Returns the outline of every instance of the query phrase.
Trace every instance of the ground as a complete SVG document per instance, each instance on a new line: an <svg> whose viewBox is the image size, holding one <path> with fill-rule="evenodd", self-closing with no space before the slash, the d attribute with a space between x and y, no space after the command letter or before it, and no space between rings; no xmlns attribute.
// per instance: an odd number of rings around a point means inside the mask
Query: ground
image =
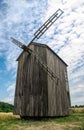
<svg viewBox="0 0 84 130"><path fill-rule="evenodd" d="M77 113L72 113L70 116L57 118L50 119L52 118L47 119L45 118L41 120L23 120L23 119L21 120L19 116L12 115L14 114L12 113L2 113L1 111L0 116L0 130L84 130L84 112L77 111Z"/></svg>

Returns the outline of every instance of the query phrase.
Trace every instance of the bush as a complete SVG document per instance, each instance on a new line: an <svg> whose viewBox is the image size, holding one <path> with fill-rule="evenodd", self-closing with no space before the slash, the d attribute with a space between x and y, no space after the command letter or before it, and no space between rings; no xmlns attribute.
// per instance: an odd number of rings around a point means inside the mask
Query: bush
<svg viewBox="0 0 84 130"><path fill-rule="evenodd" d="M0 112L13 112L13 105L7 103L1 102L0 103Z"/></svg>

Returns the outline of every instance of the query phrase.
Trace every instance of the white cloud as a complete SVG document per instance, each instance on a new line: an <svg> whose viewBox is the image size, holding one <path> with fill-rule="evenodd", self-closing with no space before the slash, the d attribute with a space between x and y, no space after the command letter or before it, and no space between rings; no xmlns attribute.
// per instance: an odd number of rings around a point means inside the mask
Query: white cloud
<svg viewBox="0 0 84 130"><path fill-rule="evenodd" d="M14 104L14 100L15 88L15 83L11 84L7 87L7 92L8 94L6 95L9 95L2 100L0 101L6 102L12 104Z"/></svg>
<svg viewBox="0 0 84 130"><path fill-rule="evenodd" d="M3 12L2 11L2 16L3 16L0 26L1 31L0 32L0 42L1 46L2 46L3 43L3 48L1 47L0 48L2 50L6 49L5 56L6 56L6 60L7 70L15 69L16 68L16 64L15 61L18 56L20 53L21 52L20 49L14 47L16 46L12 44L11 41L10 36L11 38L11 36L16 38L22 42L28 44L28 43L31 39L33 36L33 34L36 29L35 27L41 23L42 22L38 19L41 19L43 14L43 12L46 10L43 10L45 6L46 5L46 1L45 3L41 2L42 5L45 5L42 7L43 6L39 6L39 2L35 1L31 2L29 2L25 0L21 1L21 0L14 1L16 0L9 1L11 0L3 0L3 3L5 3L7 7L5 8L6 12L5 17ZM3 55L3 53L1 50L0 55ZM39 14L40 12L40 16Z"/></svg>
<svg viewBox="0 0 84 130"><path fill-rule="evenodd" d="M4 57L5 57L5 64L6 68L5 71L9 71L12 76L11 78L14 79L16 78L16 70L17 64L16 60L21 51L19 48L12 44L10 37L14 37L22 42L26 44L30 41L33 36L33 34L37 27L39 27L39 26L41 22L39 19L41 19L44 13L42 13L46 10L45 5L46 7L46 2L40 1L41 6L39 6L39 2L35 1L31 2L32 1L22 0L24 1L19 0L15 1L16 0L9 1L11 0L4 0L0 2L2 6L0 9L0 14L1 18L0 25L0 54L1 58ZM12 87L10 85L8 89L7 89L7 93L9 93L9 96L7 98L3 98L4 101L8 102L13 102L14 98L14 90L10 89L9 88L14 88L14 85L12 85ZM3 75L3 69L2 71L0 70L1 71L0 75ZM12 84L12 80L10 78L11 84ZM4 86L6 86L5 84L4 82ZM3 10L4 7L4 12Z"/></svg>
<svg viewBox="0 0 84 130"><path fill-rule="evenodd" d="M1 100L2 102L11 103L9 104L14 104L14 96L12 97L7 97Z"/></svg>
<svg viewBox="0 0 84 130"><path fill-rule="evenodd" d="M38 41L41 41L41 43L45 43L49 45L54 51L58 53L58 55L69 65L68 67L70 83L72 80L75 83L82 80L83 79L84 65L84 39L83 41L84 35L84 2L81 0L76 0L72 1L68 0L47 0L47 2L44 0L40 1L33 1L33 2L25 0L21 1L21 0L14 1L16 0L9 1L11 0L4 0L4 3L7 4L6 10L6 14L5 15L0 13L2 18L2 20L0 26L0 56L4 55L6 59L5 63L6 65L7 71L16 72L17 62L16 64L16 59L20 53L21 52L19 48L12 44L10 38L11 36L16 38L22 42L27 44L33 37L34 32L54 13L58 8L61 8L64 12L64 13L59 19ZM74 97L72 103L76 104L75 103L75 99ZM78 100L77 98L77 102L81 102ZM78 87L80 84L79 82ZM15 72L14 75L15 77Z"/></svg>
<svg viewBox="0 0 84 130"><path fill-rule="evenodd" d="M53 25L54 26L53 28L55 29L51 29L47 36L54 34L53 31L56 32L56 31L59 32L55 35L54 35L52 43L50 40L49 45L50 46L52 47L54 51L58 52L58 55L69 65L68 68L69 77L70 83L72 82L76 85L75 89L71 90L71 94L72 104L79 104L84 103L84 96L79 95L83 89L80 92L79 89L78 89L82 81L82 87L83 85L82 79L83 81L84 79L84 59L84 39L83 41L84 33L84 2L82 0L78 1L79 0L69 1L64 0L62 1L52 0L48 0L49 4L47 15L55 11L55 10L57 8L59 7L64 10L64 13L60 20L57 21L60 21ZM79 97L77 98L72 98L72 93L77 96ZM79 93L78 94L75 90L76 88L78 92L79 90ZM70 88L71 86L73 84L70 84ZM75 83L80 82L77 84ZM52 1L52 5L51 3ZM56 8L55 6L56 4ZM54 8L53 6L54 5Z"/></svg>
<svg viewBox="0 0 84 130"><path fill-rule="evenodd" d="M81 84L77 86L73 86L70 88L71 96L72 105L73 105L76 104L74 105L78 104L79 105L84 104L84 85L82 84L81 86Z"/></svg>

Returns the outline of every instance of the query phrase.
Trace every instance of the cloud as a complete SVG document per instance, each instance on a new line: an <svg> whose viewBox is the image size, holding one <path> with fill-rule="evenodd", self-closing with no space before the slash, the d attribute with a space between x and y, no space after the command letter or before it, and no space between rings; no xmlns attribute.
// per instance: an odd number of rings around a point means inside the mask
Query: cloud
<svg viewBox="0 0 84 130"><path fill-rule="evenodd" d="M55 22L57 23L53 25L53 29L52 29L48 32L47 32L46 36L51 37L50 35L54 35L52 39L52 41L48 42L48 45L56 52L57 52L60 57L69 65L68 68L69 81L70 81L71 94L72 104L84 104L84 100L83 91L84 87L83 87L82 88L80 92L79 90L80 84L82 85L80 86L84 86L82 80L84 80L84 59L84 39L83 41L84 33L84 3L82 0L78 1L77 0L71 1L66 1L48 0L49 4L48 8L47 15L55 11L56 8L60 7L60 8L64 10L64 13L62 17L58 21L60 22ZM76 85L75 89L72 90L72 86L73 86ZM73 97L73 95L76 95L76 98ZM53 8L53 5L57 5L55 6ZM76 91L76 90L79 91L79 93L77 92ZM81 95L82 92L82 96ZM52 1L52 4L51 3Z"/></svg>
<svg viewBox="0 0 84 130"><path fill-rule="evenodd" d="M82 84L81 84L77 86L73 86L70 88L71 96L72 105L77 104L79 105L84 104L84 85Z"/></svg>
<svg viewBox="0 0 84 130"><path fill-rule="evenodd" d="M8 85L6 92L7 90L7 95L9 95L1 100L1 101L6 102L12 104L14 103L14 99L15 89L15 83Z"/></svg>
<svg viewBox="0 0 84 130"><path fill-rule="evenodd" d="M18 56L21 52L21 49L12 44L11 41L10 36L14 37L27 45L31 40L33 37L34 32L48 19L58 8L61 8L64 12L64 13L48 30L37 42L39 42L47 44L69 65L68 68L68 72L70 84L70 88L71 87L73 82L74 86L78 83L77 88L79 87L81 82L82 82L81 87L83 84L82 80L83 80L84 75L83 77L84 67L84 39L83 41L84 35L84 2L81 0L76 0L72 1L68 0L46 0L39 1L31 0L33 1L21 0L16 0L18 1L12 0L13 1L7 0L3 0L2 4L1 2L0 13L1 20L0 27L0 56L2 59L2 55L5 59L6 71L8 71L14 75L14 79L16 76L16 72L17 64L16 60ZM80 102L77 98L77 102L75 102L75 98L74 97L72 103L79 103ZM71 89L71 93L76 92L74 88L73 91ZM0 74L3 74L3 69L1 73L0 71ZM80 95L77 97L81 98ZM12 90L8 92L10 93ZM9 98L6 99L9 100Z"/></svg>
<svg viewBox="0 0 84 130"><path fill-rule="evenodd" d="M22 42L26 44L32 39L34 31L36 30L37 25L39 26L41 22L39 19L41 19L43 15L44 10L43 10L46 5L46 1L44 4L42 0L40 3L44 6L38 6L39 4L39 2L35 1L29 2L25 0L22 1L18 0L17 1L13 0L12 1L8 0L3 0L2 9L5 8L5 14L2 12L1 14L2 18L0 26L1 31L0 32L0 45L1 45L0 49L1 49L0 55L3 55L3 51L2 50L6 50L5 54L6 58L7 69L10 70L16 68L16 64L15 61L18 56L19 55L21 51L11 43L11 39L10 38L11 36L14 37ZM41 15L38 14L40 13Z"/></svg>
<svg viewBox="0 0 84 130"><path fill-rule="evenodd" d="M0 1L0 15L1 19L0 24L0 56L1 60L0 61L3 61L3 57L5 59L4 63L5 69L5 74L3 74L4 70L2 67L0 70L1 79L2 77L6 78L6 76L3 76L9 74L6 80L6 84L8 84L10 79L11 84L15 81L16 77L16 72L17 64L16 60L19 55L20 54L22 50L16 46L12 43L10 38L11 36L14 37L24 43L27 44L30 42L33 37L33 34L37 28L37 26L39 27L41 23L40 19L42 18L46 9L45 7L47 2L42 2L45 0L40 1L41 6L39 6L39 2L37 1L32 1L22 0L24 1L19 0L15 1L16 0L9 1L11 0L2 0L4 1ZM12 90L12 88L9 92L9 88L11 88L11 86L14 88L14 84L13 86L12 84L7 90L7 93L9 93L9 96L7 96L7 99L4 95L3 101L9 102L13 102L14 98L14 89ZM3 89L3 87L6 87L5 82L1 84L1 89ZM12 95L11 96L11 91L12 91ZM7 80L8 78L8 82ZM2 100L2 97L1 98Z"/></svg>

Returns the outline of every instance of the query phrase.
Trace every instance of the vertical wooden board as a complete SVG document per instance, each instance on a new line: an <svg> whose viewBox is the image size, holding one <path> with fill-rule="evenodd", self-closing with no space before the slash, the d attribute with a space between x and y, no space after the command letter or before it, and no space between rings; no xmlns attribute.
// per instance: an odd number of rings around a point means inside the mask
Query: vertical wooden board
<svg viewBox="0 0 84 130"><path fill-rule="evenodd" d="M57 116L61 116L62 114L61 108L62 110L61 105L61 95L60 82L60 70L59 65L60 65L58 57L56 57L56 69L57 77L59 74L59 80L57 84L56 91L56 106L57 110L56 108L56 114Z"/></svg>
<svg viewBox="0 0 84 130"><path fill-rule="evenodd" d="M19 86L18 85L19 83L18 84L19 78L19 74L20 66L18 66L17 74L16 87L15 92L14 105L14 114L19 114L20 104L20 102L18 106L19 97L18 93L19 91ZM18 87L17 87L17 86L18 86Z"/></svg>
<svg viewBox="0 0 84 130"><path fill-rule="evenodd" d="M56 112L56 99L55 96L56 98L55 91L55 79L52 78L52 75L51 78L48 74L48 104L49 108L48 106L48 112L49 116L54 116ZM54 67L55 61L54 60L54 56L49 49L48 51L47 49L47 63L48 67L52 70L53 73L54 71Z"/></svg>
<svg viewBox="0 0 84 130"><path fill-rule="evenodd" d="M52 81L52 93L53 97L52 100L52 104L53 108L52 106L53 113L53 117L56 113L56 97L55 93L56 87L56 78L52 79L51 77ZM55 71L55 67L54 63L55 65L54 56L55 56L52 52L52 62L51 60L52 66L52 70L56 75Z"/></svg>
<svg viewBox="0 0 84 130"><path fill-rule="evenodd" d="M33 107L34 116L38 115L38 98L39 92L38 94L39 81L39 77L38 72L39 74L38 62L35 57L33 57L33 61L32 68L33 69L32 74L33 74L32 77L32 93L31 93L34 98L34 109ZM35 48L37 52L38 52L38 48L37 48L34 47L34 52L35 50Z"/></svg>
<svg viewBox="0 0 84 130"><path fill-rule="evenodd" d="M22 113L22 106L23 96L22 98L23 94L23 63L25 54L23 54L22 59L18 62L20 62L20 66L19 75L20 77L18 81L19 81L19 83L17 87L19 88L18 92L19 96L19 100L18 105L20 103L21 104L19 109L20 111L20 116Z"/></svg>
<svg viewBox="0 0 84 130"><path fill-rule="evenodd" d="M68 95L67 95L69 91L69 88L67 75L67 68L65 66L64 70L64 74L65 82L65 87L66 99L66 103L67 101L66 106L66 114L69 114L69 104Z"/></svg>
<svg viewBox="0 0 84 130"><path fill-rule="evenodd" d="M24 93L25 99L24 97L25 102L25 106L26 110L25 116L29 116L31 113L29 112L33 110L30 109L33 109L29 107L33 105L31 105L32 103L31 104L32 100L32 96L31 98L32 94L31 96L32 88L32 86L31 81L32 83L31 73L30 75L31 71L31 66L32 68L31 63L32 56L30 54L28 58L27 57L27 62L25 68L27 69L24 71L27 71L23 73L26 73L26 78L27 76L26 81L24 81L26 85L26 88L24 85L25 89ZM30 101L31 99L31 103Z"/></svg>
<svg viewBox="0 0 84 130"><path fill-rule="evenodd" d="M65 65L64 64L60 64L61 72L60 76L61 80L61 91L62 89L61 93L62 105L62 112L64 116L67 115L67 102L66 89L66 83L65 78L64 69ZM61 61L60 60L60 62L61 62Z"/></svg>
<svg viewBox="0 0 84 130"><path fill-rule="evenodd" d="M47 73L43 68L40 64L39 67L39 86L41 89L40 88L41 96L41 103L39 103L39 108L41 104L43 107L39 110L41 110L40 113L41 114L43 114L43 116L47 116L48 114L48 94L47 81ZM46 48L40 47L38 47L39 51L38 54L40 61L44 64L48 63L46 61Z"/></svg>
<svg viewBox="0 0 84 130"><path fill-rule="evenodd" d="M59 60L57 56L54 55L54 73L56 74L57 78L55 80L55 98L54 96L55 100L55 115L59 116L58 115L58 108L59 108L58 104L59 104L58 100L59 96L58 94L59 80L59 69L58 60Z"/></svg>
<svg viewBox="0 0 84 130"><path fill-rule="evenodd" d="M38 116L43 116L43 104L42 95L39 95L38 98Z"/></svg>
<svg viewBox="0 0 84 130"><path fill-rule="evenodd" d="M41 84L40 85L42 88L42 95L41 93L42 97L42 102L43 106L42 110L43 112L43 116L47 116L48 112L48 99L47 94L48 96L47 91L47 86L46 75L47 77L45 70L44 72L42 68L40 68L40 79L39 79Z"/></svg>
<svg viewBox="0 0 84 130"><path fill-rule="evenodd" d="M51 115L51 97L52 99L51 95L52 89L51 88L52 84L51 81L52 83L51 79L47 73L48 77L47 75L48 80L47 78L48 84L48 115L52 116ZM49 68L49 66L50 61L49 63L50 59L49 55L50 57L48 50L46 48L47 56L47 64ZM49 81L50 81L50 82L49 83Z"/></svg>
<svg viewBox="0 0 84 130"><path fill-rule="evenodd" d="M25 100L24 98L25 102L25 109L26 107L25 111L26 109L26 114L24 115L29 116L30 113L32 116L33 110L32 106L33 107L32 103L33 105L33 98L32 94L33 88L32 81L33 83L32 76L32 71L33 73L32 68L32 58L33 58L31 54L30 57L29 56L26 64L26 68L25 66L26 70L25 71L26 75L26 78L27 76L25 83L26 87L24 86L25 87L25 91L24 96L25 94Z"/></svg>
<svg viewBox="0 0 84 130"><path fill-rule="evenodd" d="M24 116L26 111L26 99L25 101L26 97L25 98L26 94L25 93L26 89L26 85L27 79L26 78L27 74L26 71L27 57L28 53L24 53L23 56L22 69L22 78L20 82L22 82L21 92L22 90L21 95L21 116Z"/></svg>
<svg viewBox="0 0 84 130"><path fill-rule="evenodd" d="M68 115L68 108L67 103L68 105L67 98L66 85L65 72L64 74L65 68L66 67L60 60L60 76L61 90L61 103L62 101L61 105L62 109L62 114L63 116Z"/></svg>
<svg viewBox="0 0 84 130"><path fill-rule="evenodd" d="M52 104L53 98L53 93L52 95L53 91L52 93L53 89L52 86L53 88L52 84L53 82L50 76L48 74L48 107L49 105L48 110L48 114L51 116L53 116ZM50 69L52 69L51 66L52 68L51 60L52 58L49 50L47 50L47 64Z"/></svg>
<svg viewBox="0 0 84 130"><path fill-rule="evenodd" d="M66 85L65 89L66 93L66 98L67 106L66 107L68 115L70 112L69 111L70 106L71 107L70 103L70 99L69 86L68 79L67 68L65 66L64 70L65 80L65 87Z"/></svg>
<svg viewBox="0 0 84 130"><path fill-rule="evenodd" d="M16 86L15 91L14 104L14 109L13 113L15 114L19 114L19 110L18 99L18 88L16 84ZM18 79L19 75L18 70L19 72L19 65L17 71L17 77L16 83L17 85L18 83Z"/></svg>
<svg viewBox="0 0 84 130"><path fill-rule="evenodd" d="M18 67L17 74L16 87L15 93L14 106L14 110L15 112L13 113L18 114L20 113L21 103L21 98L20 100L21 96L21 92L22 88L21 90L22 84L20 84L20 82L22 79L22 63L21 65L22 61L22 60L18 62Z"/></svg>
<svg viewBox="0 0 84 130"><path fill-rule="evenodd" d="M60 89L61 95L60 94L61 100L61 105L62 111L62 115L64 115L66 110L65 109L65 97L66 99L65 90L65 82L63 72L63 65L60 60L60 66L59 64L60 68L60 87L61 91Z"/></svg>
<svg viewBox="0 0 84 130"><path fill-rule="evenodd" d="M34 103L34 96L32 95L30 95L29 98L30 99L29 104L29 113L26 114L29 116L33 116L34 110L33 111Z"/></svg>
<svg viewBox="0 0 84 130"><path fill-rule="evenodd" d="M67 67L65 68L65 72L66 84L66 88L68 101L68 107L70 108L71 107L70 94L69 85L68 78Z"/></svg>

